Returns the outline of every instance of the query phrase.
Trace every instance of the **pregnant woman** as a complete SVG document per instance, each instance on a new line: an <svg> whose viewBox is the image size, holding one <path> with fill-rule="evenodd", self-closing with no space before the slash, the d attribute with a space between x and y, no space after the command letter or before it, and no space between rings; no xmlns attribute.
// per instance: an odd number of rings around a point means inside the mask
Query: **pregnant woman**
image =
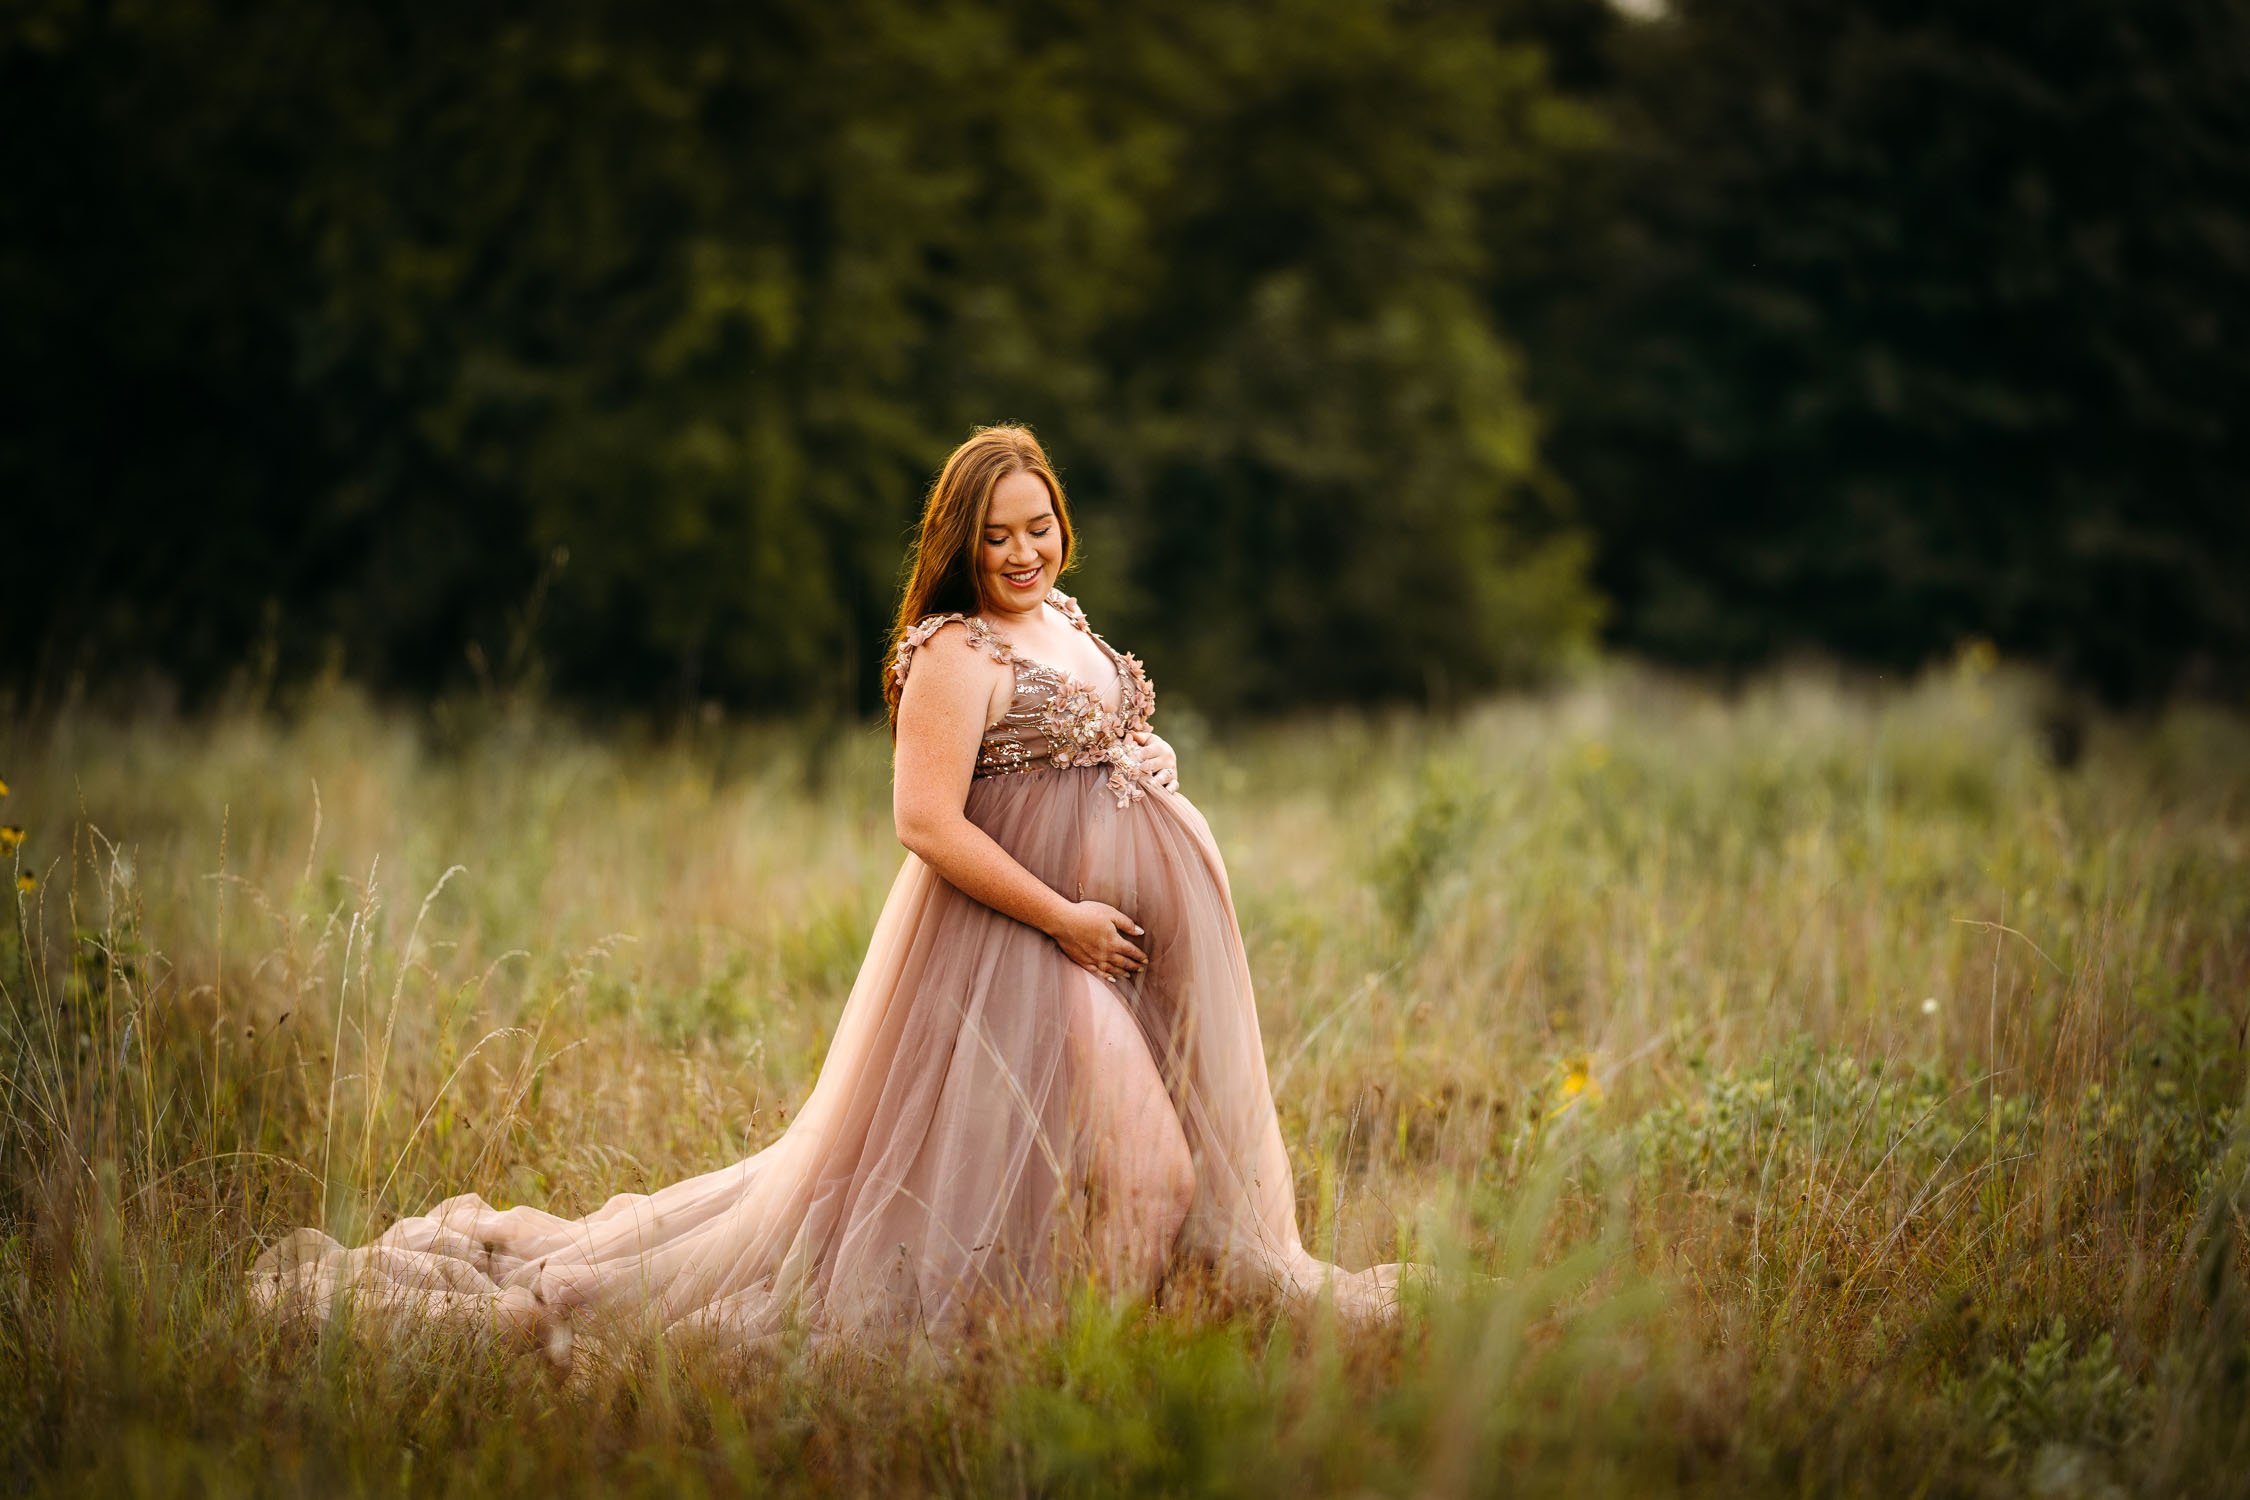
<svg viewBox="0 0 2250 1500"><path fill-rule="evenodd" d="M261 1301L325 1310L342 1297L425 1315L483 1313L552 1336L600 1310L653 1312L665 1327L756 1339L797 1318L834 1333L952 1339L1029 1309L1051 1308L1087 1276L1121 1294L1153 1291L1171 1266L1201 1261L1232 1291L1300 1299L1331 1292L1347 1318L1377 1320L1393 1312L1400 1265L1347 1273L1308 1254L1297 1230L1292 1176L1271 1093L1249 974L1222 860L1206 821L1180 790L1174 752L1150 727L1155 693L1138 660L1107 645L1056 582L1072 560L1073 534L1063 489L1030 431L982 428L952 454L927 497L885 684L895 738L894 813L906 855L809 1098L780 1138L749 1158L645 1195L620 1195L580 1220L456 1196L355 1250L301 1229L258 1259L251 1282Z"/></svg>

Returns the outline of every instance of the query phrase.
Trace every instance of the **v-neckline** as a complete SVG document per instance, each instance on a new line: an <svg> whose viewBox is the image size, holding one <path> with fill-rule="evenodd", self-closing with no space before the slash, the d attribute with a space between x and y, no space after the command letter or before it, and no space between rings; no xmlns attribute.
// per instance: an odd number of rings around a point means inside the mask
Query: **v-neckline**
<svg viewBox="0 0 2250 1500"><path fill-rule="evenodd" d="M1075 684L1093 692L1105 715L1114 717L1124 711L1127 687L1122 665L1114 651L1077 615L1056 601L1061 594L1060 589L1051 589L1041 605L1053 604L1072 626L1088 636L1110 665L1118 699L1114 706L1107 704L1093 684L1068 669L1021 652L1004 632L980 615L973 616L984 629L1007 648L1012 660L1045 670L1067 683Z"/></svg>

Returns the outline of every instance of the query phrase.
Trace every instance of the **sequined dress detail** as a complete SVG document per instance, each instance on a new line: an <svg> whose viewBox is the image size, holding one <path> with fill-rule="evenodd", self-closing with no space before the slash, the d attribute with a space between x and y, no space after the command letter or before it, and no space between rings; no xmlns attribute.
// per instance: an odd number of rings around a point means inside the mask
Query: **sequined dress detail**
<svg viewBox="0 0 2250 1500"><path fill-rule="evenodd" d="M1011 643L982 617L957 613L933 614L907 629L895 650L890 670L903 685L915 652L947 624L961 623L972 646L1013 671L1015 687L1010 707L982 735L974 775L983 777L1035 770L1104 766L1106 782L1122 806L1145 795L1132 732L1149 728L1155 692L1138 657L1114 650L1089 624L1075 600L1056 589L1047 599L1096 644L1114 667L1120 691L1117 706L1112 710L1095 687L1065 669L1017 653Z"/></svg>

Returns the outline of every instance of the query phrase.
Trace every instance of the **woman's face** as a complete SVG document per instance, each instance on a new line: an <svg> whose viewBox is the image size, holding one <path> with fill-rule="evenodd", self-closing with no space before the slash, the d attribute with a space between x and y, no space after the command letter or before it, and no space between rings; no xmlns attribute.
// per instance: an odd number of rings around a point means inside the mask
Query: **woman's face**
<svg viewBox="0 0 2250 1500"><path fill-rule="evenodd" d="M979 578L982 594L990 607L1005 612L1025 612L1038 608L1058 579L1062 561L1062 529L1046 484L1034 473L1018 471L1002 478L993 489L979 546Z"/></svg>

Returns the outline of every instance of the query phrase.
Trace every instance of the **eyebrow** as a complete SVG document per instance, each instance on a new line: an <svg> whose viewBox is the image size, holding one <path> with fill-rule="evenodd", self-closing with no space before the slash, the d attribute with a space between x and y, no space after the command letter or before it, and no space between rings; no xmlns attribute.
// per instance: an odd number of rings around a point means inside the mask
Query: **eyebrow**
<svg viewBox="0 0 2250 1500"><path fill-rule="evenodd" d="M1054 513L1050 510L1030 518L1025 524L1036 524L1041 521L1054 520ZM997 530L1004 531L1008 529L1004 524L987 522L985 527L986 531Z"/></svg>

